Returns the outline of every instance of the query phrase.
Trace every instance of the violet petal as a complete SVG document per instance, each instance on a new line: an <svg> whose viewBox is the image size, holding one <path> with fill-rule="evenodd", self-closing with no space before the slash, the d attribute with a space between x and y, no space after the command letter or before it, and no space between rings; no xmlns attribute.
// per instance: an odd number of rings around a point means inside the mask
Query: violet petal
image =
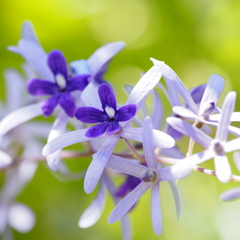
<svg viewBox="0 0 240 240"><path fill-rule="evenodd" d="M54 83L47 80L35 79L33 79L28 82L28 90L30 94L38 96L45 95L52 95L58 92L58 86Z"/></svg>
<svg viewBox="0 0 240 240"><path fill-rule="evenodd" d="M58 94L56 95L54 95L48 99L43 102L41 106L43 111L43 113L45 117L49 117L51 115L58 103L58 102L60 95Z"/></svg>
<svg viewBox="0 0 240 240"><path fill-rule="evenodd" d="M84 74L82 75L77 75L70 80L67 85L67 89L66 90L70 92L71 91L79 90L80 91L84 90L85 88L88 84L89 83L88 80L90 76L91 75Z"/></svg>
<svg viewBox="0 0 240 240"><path fill-rule="evenodd" d="M74 111L76 110L76 106L74 102L73 98L70 93L66 91L66 92L61 93L59 99L59 103L61 106L65 111L69 117L73 117L74 115Z"/></svg>
<svg viewBox="0 0 240 240"><path fill-rule="evenodd" d="M96 108L92 107L81 107L77 109L74 114L77 119L85 123L99 123L105 121L107 121L108 117L106 113Z"/></svg>
<svg viewBox="0 0 240 240"><path fill-rule="evenodd" d="M114 122L109 122L108 124L107 135L113 134L120 131L121 128L118 122L116 121L112 121Z"/></svg>
<svg viewBox="0 0 240 240"><path fill-rule="evenodd" d="M98 89L98 93L100 98L100 102L101 100L103 110L105 110L106 106L107 107L113 108L116 112L116 99L114 94L110 87L106 84L101 84L103 85L100 85Z"/></svg>
<svg viewBox="0 0 240 240"><path fill-rule="evenodd" d="M115 115L115 119L120 122L122 121L126 121L132 118L133 118L136 113L136 105L134 104L129 104L124 106L123 106L117 110Z"/></svg>
<svg viewBox="0 0 240 240"><path fill-rule="evenodd" d="M98 137L104 134L106 131L109 125L109 122L105 122L98 124L94 126L90 127L86 133L86 137L93 138Z"/></svg>

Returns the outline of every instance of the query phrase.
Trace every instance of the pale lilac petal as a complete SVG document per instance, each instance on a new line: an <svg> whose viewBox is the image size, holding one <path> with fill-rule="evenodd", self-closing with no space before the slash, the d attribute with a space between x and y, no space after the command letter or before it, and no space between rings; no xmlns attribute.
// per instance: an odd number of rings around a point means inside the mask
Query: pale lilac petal
<svg viewBox="0 0 240 240"><path fill-rule="evenodd" d="M23 91L25 91L25 83L22 77L19 72L13 69L7 69L4 73L4 77L6 89L6 99L7 111L11 112L12 111L22 106L23 102L24 104L23 97Z"/></svg>
<svg viewBox="0 0 240 240"><path fill-rule="evenodd" d="M163 132L157 130L153 130L153 136L154 146L156 147L169 148L174 146L175 144L175 142L173 138L167 134ZM123 128L121 132L120 133L121 137L124 138L133 140L141 142L143 141L142 138L142 128L134 128L128 127L130 128Z"/></svg>
<svg viewBox="0 0 240 240"><path fill-rule="evenodd" d="M225 155L216 155L214 158L215 167L216 175L219 181L223 183L226 183L230 181L232 173L231 172L231 168L227 158Z"/></svg>
<svg viewBox="0 0 240 240"><path fill-rule="evenodd" d="M87 74L91 75L91 72L89 66L87 62L87 60L75 60L77 61L72 61L70 64L70 68L72 73L73 73L74 77L76 75Z"/></svg>
<svg viewBox="0 0 240 240"><path fill-rule="evenodd" d="M28 40L27 40L21 39L23 40L20 40L17 47L10 47L8 48L9 50L17 53L18 54L22 55L29 64L43 79L47 79L51 81L54 81L54 77L52 72L47 64L47 55L40 45L37 44Z"/></svg>
<svg viewBox="0 0 240 240"><path fill-rule="evenodd" d="M187 177L191 172L192 171L192 167L190 164L189 166L182 164L179 163L172 166L161 168L162 169L158 170L159 176L159 181L173 181ZM183 162L184 160L180 161Z"/></svg>
<svg viewBox="0 0 240 240"><path fill-rule="evenodd" d="M224 147L224 151L227 152L232 152L236 150L239 150L240 148L240 138L236 138L238 139L234 139L225 143Z"/></svg>
<svg viewBox="0 0 240 240"><path fill-rule="evenodd" d="M239 122L240 120L240 112L233 112L231 115L230 121L233 122ZM212 121L217 121L219 122L221 115L222 114L215 114L213 115L212 115L208 118Z"/></svg>
<svg viewBox="0 0 240 240"><path fill-rule="evenodd" d="M178 147L175 146L171 148L161 149L161 154L167 156L171 158L181 159L185 157L184 156L182 152L180 151Z"/></svg>
<svg viewBox="0 0 240 240"><path fill-rule="evenodd" d="M93 158L91 163L87 170L86 175L84 181L84 188L85 192L89 194L90 193L94 190L99 180L108 161L115 147L115 146L119 140L120 136L118 135L112 135L107 138L107 139L97 153L93 155Z"/></svg>
<svg viewBox="0 0 240 240"><path fill-rule="evenodd" d="M181 215L182 209L182 205L180 195L177 187L174 181L168 181L168 182L170 186L174 197L176 208L177 213L177 217L179 220Z"/></svg>
<svg viewBox="0 0 240 240"><path fill-rule="evenodd" d="M235 151L237 152L234 152L233 156L234 160L234 162L239 172L240 172L240 152L239 151Z"/></svg>
<svg viewBox="0 0 240 240"><path fill-rule="evenodd" d="M171 106L179 106L181 104L180 101L179 97L176 93L176 90L171 87L167 90L165 86L160 82L158 82L157 87L162 91L169 102ZM165 83L168 85L169 83L170 82ZM171 94L171 98L170 96Z"/></svg>
<svg viewBox="0 0 240 240"><path fill-rule="evenodd" d="M220 199L223 201L230 201L235 200L240 198L240 187L238 188L231 189L226 191L220 195Z"/></svg>
<svg viewBox="0 0 240 240"><path fill-rule="evenodd" d="M94 78L96 74L98 74L101 69L102 71L103 66L107 66L105 65L126 45L122 42L113 42L105 45L96 50L88 59L87 61L92 75L93 75Z"/></svg>
<svg viewBox="0 0 240 240"><path fill-rule="evenodd" d="M154 90L153 93L153 108L151 117L152 121L153 128L155 129L159 129L163 119L163 106L160 98L157 92L157 91Z"/></svg>
<svg viewBox="0 0 240 240"><path fill-rule="evenodd" d="M165 79L166 82L170 82L171 83L171 87L168 89L175 89L178 91L185 101L185 102L196 115L198 112L198 108L194 101L193 100L190 94L182 82L176 74L170 67L163 63L159 66L159 67L164 79ZM174 92L173 94L175 94Z"/></svg>
<svg viewBox="0 0 240 240"><path fill-rule="evenodd" d="M0 169L4 168L10 165L13 161L12 157L10 156L6 153L0 150Z"/></svg>
<svg viewBox="0 0 240 240"><path fill-rule="evenodd" d="M115 222L124 216L130 209L140 198L151 186L151 183L146 182L142 182L124 198L120 201L111 213L108 219L108 223L111 224Z"/></svg>
<svg viewBox="0 0 240 240"><path fill-rule="evenodd" d="M225 83L224 79L219 75L216 74L212 74L208 82L205 90L200 104L200 105L199 109L203 103L206 102L211 101L215 103L215 104L217 103L220 96L223 90Z"/></svg>
<svg viewBox="0 0 240 240"><path fill-rule="evenodd" d="M142 165L135 162L133 162L130 160L125 159L114 155L111 155L108 162L107 161L106 167L119 172L137 177L139 177L141 173L142 172L147 170L148 168Z"/></svg>
<svg viewBox="0 0 240 240"><path fill-rule="evenodd" d="M19 232L23 233L27 233L28 232L34 227L36 220L35 214L34 213L30 208L23 204L18 204L20 203L12 205L11 206L8 213L8 221L10 226Z"/></svg>
<svg viewBox="0 0 240 240"><path fill-rule="evenodd" d="M131 226L130 219L128 215L126 215L122 217L121 221L122 237L123 240L130 240L132 239L132 235Z"/></svg>
<svg viewBox="0 0 240 240"><path fill-rule="evenodd" d="M7 203L5 203L1 198L0 207L0 234L1 234L5 231L7 224L7 220L8 208Z"/></svg>
<svg viewBox="0 0 240 240"><path fill-rule="evenodd" d="M99 97L98 92L92 83L89 83L85 89L83 91L81 95L81 98L83 102L84 102L86 106L93 107L102 110L102 107L101 102Z"/></svg>
<svg viewBox="0 0 240 240"><path fill-rule="evenodd" d="M83 228L87 228L93 226L99 219L102 213L105 206L105 191L103 185L104 184L100 184L100 188L99 188L97 196L95 198L88 208L84 211L78 223L79 227Z"/></svg>
<svg viewBox="0 0 240 240"><path fill-rule="evenodd" d="M59 115L54 122L53 126L49 134L48 139L48 143L58 137L64 133L68 120L68 116L64 113L66 112L61 111ZM47 161L50 168L51 169L55 171L57 170L59 166L60 158L61 151L57 151L52 154L47 156Z"/></svg>
<svg viewBox="0 0 240 240"><path fill-rule="evenodd" d="M180 132L185 135L189 136L190 137L195 141L205 148L209 148L212 138L206 134L201 130L193 126L178 118L173 117L169 117L168 119L167 117L167 123L171 126L176 130Z"/></svg>
<svg viewBox="0 0 240 240"><path fill-rule="evenodd" d="M236 98L236 92L232 92L228 93L224 101L222 108L221 116L217 130L216 135L216 139L220 140L221 141L226 141L227 139L228 131L228 127L230 124L230 119L232 114L234 110Z"/></svg>
<svg viewBox="0 0 240 240"><path fill-rule="evenodd" d="M38 40L32 24L30 21L26 21L23 23L22 30L22 38L26 40L28 40L37 44L39 44L39 41Z"/></svg>
<svg viewBox="0 0 240 240"><path fill-rule="evenodd" d="M179 106L174 106L172 109L174 113L182 117L190 119L196 119L199 117L191 111L186 108Z"/></svg>
<svg viewBox="0 0 240 240"><path fill-rule="evenodd" d="M45 156L49 155L61 149L79 142L83 142L89 140L89 138L85 136L85 134L88 129L82 129L70 132L69 132L58 137L47 143L43 149L42 154Z"/></svg>
<svg viewBox="0 0 240 240"><path fill-rule="evenodd" d="M152 91L159 81L162 75L160 68L159 70L159 65L163 64L161 62L154 59L152 59L154 66L143 75L143 76L138 82L135 86L130 94L126 104L136 104L137 106L137 110L140 108L145 99L151 91Z"/></svg>
<svg viewBox="0 0 240 240"><path fill-rule="evenodd" d="M152 222L154 231L157 235L161 235L162 231L162 217L161 210L160 199L160 195L159 184L155 184L152 186L151 197L151 210Z"/></svg>
<svg viewBox="0 0 240 240"><path fill-rule="evenodd" d="M142 130L143 136L143 147L144 153L148 167L150 168L157 169L157 165L156 158L154 151L155 150L154 146L153 137L153 132L151 119L150 117L146 117L143 122Z"/></svg>
<svg viewBox="0 0 240 240"><path fill-rule="evenodd" d="M0 135L4 135L5 134L12 129L19 125L36 117L42 115L42 112L41 103L36 103L18 109L12 112L5 117L4 117L0 123Z"/></svg>

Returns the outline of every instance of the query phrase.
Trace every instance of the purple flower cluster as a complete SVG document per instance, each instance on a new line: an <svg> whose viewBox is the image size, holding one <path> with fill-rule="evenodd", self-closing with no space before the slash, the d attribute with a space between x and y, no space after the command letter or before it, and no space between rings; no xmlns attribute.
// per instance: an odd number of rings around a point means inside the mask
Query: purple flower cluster
<svg viewBox="0 0 240 240"><path fill-rule="evenodd" d="M123 239L132 239L128 215L137 208L139 199L150 189L151 193L151 212L153 229L157 235L161 235L163 227L160 200L160 182L168 182L174 197L178 217L181 211L181 203L179 193L175 181L187 178L193 170L216 176L220 182L226 183L231 180L240 181L240 176L233 176L227 153L234 152L235 163L239 170L240 128L230 125L234 121L240 121L240 112L234 112L236 97L236 92L229 92L225 98L221 108L217 105L226 81L220 76L214 73L206 84L198 86L189 91L173 70L163 62L151 58L153 65L141 78L135 86L126 86L129 95L125 104L121 105L117 103L114 87L104 79L104 75L112 58L124 47L124 43L120 42L109 43L101 47L86 60L77 60L70 63L69 68L62 53L58 50L54 50L47 54L40 45L29 22L25 22L23 26L23 35L17 47L9 47L10 50L24 57L28 65L27 90L34 98L35 103L27 105L19 102L21 96L18 90L22 83L14 87L8 85L10 97L0 123L1 150L0 155L0 169L10 173L6 179L6 183L0 193L0 233L5 234L8 225L14 227L7 219L13 205L14 198L18 195L19 191L10 194L8 182L12 182L20 188L33 177L34 169L27 179L14 177L14 173L30 160L36 162L42 160L42 156L33 154L42 148L42 153L46 158L49 168L57 175L68 179L84 178L84 189L87 194L92 193L99 184L98 193L93 201L80 218L79 227L86 228L92 226L100 217L105 205L105 191L109 192L116 206L109 216L108 222L113 223L121 219L122 225ZM93 158L87 169L77 174L70 171L67 166L61 159L78 158L83 158L87 156ZM238 187L221 194L222 201L229 201L240 197L240 191ZM158 91L164 93L170 104L172 112L164 121L164 108ZM52 125L37 121L33 123L28 121L40 115L56 117ZM66 151L65 148L74 144L85 142L86 142L87 152ZM28 211L31 221L30 225L24 225L23 231L28 231L33 227L35 219L32 212L23 208L15 210L14 216L18 217L20 211ZM215 171L208 170L198 166L204 162L214 158ZM10 153L15 151L11 149L16 140L24 151L20 154L12 157ZM187 152L180 148L178 143L182 141L182 136L190 137ZM127 148L122 151L115 150L115 146L120 142L124 142ZM116 173L122 177L123 183L117 186L114 179ZM205 150L199 152L195 149L195 143L200 145ZM211 136L210 128L216 128L215 138ZM46 138L46 143L44 148L38 138ZM10 77L20 79L16 72L11 72ZM70 132L66 125L70 125L74 130ZM228 141L229 133L235 137ZM152 95L152 102L147 98ZM32 96L27 101L32 103ZM16 230L21 231L17 224ZM45 95L51 96L46 100Z"/></svg>

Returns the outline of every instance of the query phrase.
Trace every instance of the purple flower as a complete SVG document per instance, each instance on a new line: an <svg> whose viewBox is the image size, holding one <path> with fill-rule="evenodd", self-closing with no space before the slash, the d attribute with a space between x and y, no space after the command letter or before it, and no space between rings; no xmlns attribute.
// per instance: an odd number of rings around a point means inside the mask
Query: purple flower
<svg viewBox="0 0 240 240"><path fill-rule="evenodd" d="M61 52L57 50L54 50L49 53L47 61L48 65L52 72L55 79L55 83L49 80L33 79L28 83L28 90L30 94L39 96L44 95L53 95L43 103L42 108L43 112L46 117L50 116L54 110L58 103L65 111L69 117L73 117L73 114L76 108L73 98L70 93L70 92L78 90L81 91L86 87L88 83L88 79L90 75L78 75L72 78L69 78L68 75L66 60Z"/></svg>
<svg viewBox="0 0 240 240"><path fill-rule="evenodd" d="M124 106L117 109L116 99L114 94L111 89L107 84L102 84L98 89L98 93L101 103L103 111L93 107L81 107L76 110L74 114L77 119L85 123L100 123L88 129L86 136L90 138L97 137L101 136L103 134L107 131L107 135L113 134L117 132L121 129L119 122L123 122L133 118L136 113L136 104L129 104Z"/></svg>

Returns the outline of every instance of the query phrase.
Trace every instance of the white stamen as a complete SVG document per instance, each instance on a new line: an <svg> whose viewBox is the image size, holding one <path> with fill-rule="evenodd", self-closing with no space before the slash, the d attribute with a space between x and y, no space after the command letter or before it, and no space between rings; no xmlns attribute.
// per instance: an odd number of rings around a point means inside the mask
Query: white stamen
<svg viewBox="0 0 240 240"><path fill-rule="evenodd" d="M55 78L56 78L56 81L58 85L60 88L61 89L65 89L67 84L67 82L65 78L62 74L57 74Z"/></svg>
<svg viewBox="0 0 240 240"><path fill-rule="evenodd" d="M106 108L105 106L105 111L108 115L109 117L113 118L115 115L115 110L112 108L107 106Z"/></svg>

